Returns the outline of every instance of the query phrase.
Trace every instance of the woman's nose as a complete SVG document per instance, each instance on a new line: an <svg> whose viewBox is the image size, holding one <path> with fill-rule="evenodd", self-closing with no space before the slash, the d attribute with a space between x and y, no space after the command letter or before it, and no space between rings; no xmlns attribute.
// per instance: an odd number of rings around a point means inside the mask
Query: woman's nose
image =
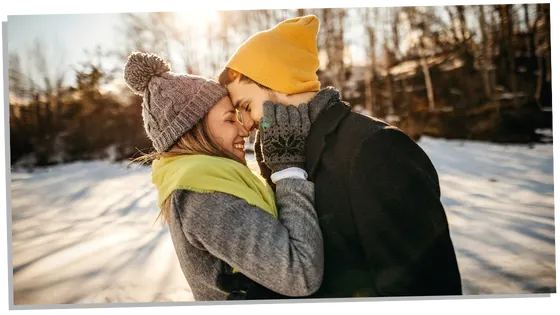
<svg viewBox="0 0 560 315"><path fill-rule="evenodd" d="M244 138L248 137L250 134L249 132L243 124L239 123L238 127L239 131L239 136L243 137Z"/></svg>

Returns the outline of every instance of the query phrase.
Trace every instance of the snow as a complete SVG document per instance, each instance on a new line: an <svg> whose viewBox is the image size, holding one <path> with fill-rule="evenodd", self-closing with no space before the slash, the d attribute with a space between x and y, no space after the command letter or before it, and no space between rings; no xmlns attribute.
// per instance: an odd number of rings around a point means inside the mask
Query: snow
<svg viewBox="0 0 560 315"><path fill-rule="evenodd" d="M29 172L11 170L12 221L12 255L14 271L14 303L22 304L192 301L193 297L179 266L167 228L154 221L157 215L156 192L151 183L149 168L105 161L73 163ZM462 276L465 294L513 294L555 291L554 214L552 144L538 144L531 146L501 145L478 142L448 141L424 137L419 143L431 158L439 173L443 201L446 210Z"/></svg>
<svg viewBox="0 0 560 315"><path fill-rule="evenodd" d="M544 136L552 138L553 136L553 131L550 129L537 129L536 128L535 133L540 134Z"/></svg>

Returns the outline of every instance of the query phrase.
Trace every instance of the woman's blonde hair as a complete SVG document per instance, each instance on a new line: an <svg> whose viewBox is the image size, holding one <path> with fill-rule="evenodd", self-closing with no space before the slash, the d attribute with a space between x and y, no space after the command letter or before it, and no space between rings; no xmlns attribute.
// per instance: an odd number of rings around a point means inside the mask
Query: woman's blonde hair
<svg viewBox="0 0 560 315"><path fill-rule="evenodd" d="M245 165L247 165L246 161L223 149L213 140L208 128L208 114L202 120L186 133L168 150L164 152L154 152L146 154L132 160L134 162L139 162L143 164L151 163L152 161L160 158L180 156L181 155L206 155L227 158L235 160ZM171 198L167 198L156 219L162 219L162 225L169 224L171 204Z"/></svg>

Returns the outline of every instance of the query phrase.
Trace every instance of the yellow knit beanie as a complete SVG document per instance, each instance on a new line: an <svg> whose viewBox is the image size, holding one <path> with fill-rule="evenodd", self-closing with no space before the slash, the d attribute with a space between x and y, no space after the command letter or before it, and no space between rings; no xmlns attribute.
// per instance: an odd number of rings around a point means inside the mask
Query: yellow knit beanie
<svg viewBox="0 0 560 315"><path fill-rule="evenodd" d="M287 94L294 94L320 90L320 83L316 73L319 67L318 49L316 41L319 28L319 19L313 15L309 15L286 20L268 30L257 33L251 37L241 45L227 63L226 67L241 73L260 84L279 92Z"/></svg>

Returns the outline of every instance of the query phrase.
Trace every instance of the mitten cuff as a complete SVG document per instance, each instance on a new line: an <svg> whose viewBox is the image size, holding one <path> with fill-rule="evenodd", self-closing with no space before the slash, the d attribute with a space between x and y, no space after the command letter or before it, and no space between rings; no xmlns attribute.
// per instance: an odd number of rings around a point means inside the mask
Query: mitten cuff
<svg viewBox="0 0 560 315"><path fill-rule="evenodd" d="M304 169L296 167L290 167L285 169L284 169L271 174L270 178L273 183L275 184L282 179L289 178L298 178L302 179L307 180L308 176L307 172Z"/></svg>

